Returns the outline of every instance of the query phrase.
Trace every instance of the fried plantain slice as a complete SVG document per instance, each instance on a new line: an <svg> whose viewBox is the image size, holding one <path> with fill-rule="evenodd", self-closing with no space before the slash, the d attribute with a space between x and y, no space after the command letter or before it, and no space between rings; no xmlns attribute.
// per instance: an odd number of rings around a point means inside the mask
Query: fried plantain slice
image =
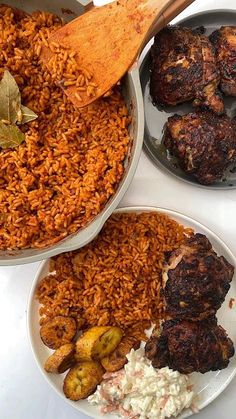
<svg viewBox="0 0 236 419"><path fill-rule="evenodd" d="M96 326L89 329L82 334L78 339L76 343L76 359L79 361L84 361L93 359L95 360L99 360L107 356L112 352L113 352L120 342L122 338L123 334L122 330L118 327L108 326Z"/></svg>
<svg viewBox="0 0 236 419"><path fill-rule="evenodd" d="M45 370L50 373L56 373L60 374L63 373L70 368L76 363L75 356L75 344L71 343L70 343L63 345L54 352L46 361L44 367Z"/></svg>
<svg viewBox="0 0 236 419"><path fill-rule="evenodd" d="M63 345L71 342L75 335L77 327L75 319L71 317L57 316L41 326L40 331L40 335L42 340L45 345L52 349L58 349Z"/></svg>
<svg viewBox="0 0 236 419"><path fill-rule="evenodd" d="M134 337L128 336L124 336L121 341L117 347L114 352L112 352L109 356L102 359L101 362L102 365L107 372L115 372L121 369L127 362L127 360L126 355L130 352L132 348L136 350L137 349L138 349L140 345L140 341Z"/></svg>
<svg viewBox="0 0 236 419"><path fill-rule="evenodd" d="M103 377L104 371L102 367L99 362L93 361L85 361L78 364L71 369L67 374L64 381L63 389L65 396L71 400L76 401L87 398L91 394L95 391L97 385L101 383Z"/></svg>

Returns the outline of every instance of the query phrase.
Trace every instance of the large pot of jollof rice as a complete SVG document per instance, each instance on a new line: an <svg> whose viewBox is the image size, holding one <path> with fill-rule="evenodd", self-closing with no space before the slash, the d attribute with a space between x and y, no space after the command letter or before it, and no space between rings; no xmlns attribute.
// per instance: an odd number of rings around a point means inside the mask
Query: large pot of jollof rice
<svg viewBox="0 0 236 419"><path fill-rule="evenodd" d="M90 1L67 0L66 4L61 0L20 1L22 12L13 8L19 7L19 2L13 0L0 7L0 79L6 69L14 77L20 92L22 104L32 110L38 116L35 120L23 125L24 141L16 147L0 148L0 265L13 265L38 261L60 253L82 247L96 236L109 216L118 205L133 178L142 148L144 122L142 96L137 67L126 74L124 80L103 98L86 108L75 109L39 58L41 49L51 32L62 26L61 18L67 21L84 12ZM89 75L85 69L80 78L89 87Z"/></svg>

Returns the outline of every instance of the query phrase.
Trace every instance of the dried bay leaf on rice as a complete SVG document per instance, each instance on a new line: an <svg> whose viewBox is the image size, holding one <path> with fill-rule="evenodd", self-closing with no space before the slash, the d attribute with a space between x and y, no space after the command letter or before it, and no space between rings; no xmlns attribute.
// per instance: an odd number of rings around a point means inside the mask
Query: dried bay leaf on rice
<svg viewBox="0 0 236 419"><path fill-rule="evenodd" d="M22 118L20 123L23 124L27 123L34 120L39 116L32 111L32 110L27 107L23 105L21 105Z"/></svg>
<svg viewBox="0 0 236 419"><path fill-rule="evenodd" d="M18 146L24 141L25 137L24 133L16 126L14 125L7 125L0 121L0 146L2 149L13 148Z"/></svg>
<svg viewBox="0 0 236 419"><path fill-rule="evenodd" d="M21 118L21 98L19 89L17 84L14 78L8 70L5 70L1 81L0 82L0 118L14 124L17 120Z"/></svg>
<svg viewBox="0 0 236 419"><path fill-rule="evenodd" d="M19 89L17 84L14 78L8 70L5 70L1 81L0 82L0 148L4 149L17 147L19 145L24 141L25 137L24 133L15 125L24 124L29 122L37 118L37 115L27 107L21 104L21 97Z"/></svg>
<svg viewBox="0 0 236 419"><path fill-rule="evenodd" d="M24 124L29 122L37 118L37 115L31 110L27 107L21 104L21 97L19 89L17 84L14 78L8 70L5 70L2 80L0 82L0 120L7 121L13 124Z"/></svg>

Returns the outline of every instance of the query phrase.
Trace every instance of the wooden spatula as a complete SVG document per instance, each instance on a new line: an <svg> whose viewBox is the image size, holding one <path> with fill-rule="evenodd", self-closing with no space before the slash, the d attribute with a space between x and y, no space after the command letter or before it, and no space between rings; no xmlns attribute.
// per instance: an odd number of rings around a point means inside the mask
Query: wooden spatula
<svg viewBox="0 0 236 419"><path fill-rule="evenodd" d="M80 107L87 105L106 93L114 86L132 65L144 46L151 38L153 34L162 28L190 4L195 0L120 0L99 8L95 8L77 18L61 28L50 36L46 45L42 48L41 57L52 73L53 64L58 60L58 45L67 51L65 57L71 57L72 61L77 63L77 72L72 81L68 78L61 77L61 80L57 80L75 106ZM77 79L78 73L81 69L82 76Z"/></svg>

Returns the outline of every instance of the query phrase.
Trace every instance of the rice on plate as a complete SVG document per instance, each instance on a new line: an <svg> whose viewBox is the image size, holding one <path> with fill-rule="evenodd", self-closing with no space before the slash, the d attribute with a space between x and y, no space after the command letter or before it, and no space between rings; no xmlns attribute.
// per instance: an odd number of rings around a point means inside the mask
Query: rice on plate
<svg viewBox="0 0 236 419"><path fill-rule="evenodd" d="M102 326L113 325L129 331L129 334L145 339L145 330L151 326L151 322L157 321L163 317L163 305L160 293L162 281L162 268L165 260L164 253L177 248L193 230L184 227L164 214L154 212L144 213L139 214L131 213L120 213L114 214L108 219L99 235L90 243L77 251L71 252L56 256L51 259L50 270L53 271L40 282L37 292L37 297L41 305L40 311L41 325L57 315L74 317L85 328L96 325Z"/></svg>

